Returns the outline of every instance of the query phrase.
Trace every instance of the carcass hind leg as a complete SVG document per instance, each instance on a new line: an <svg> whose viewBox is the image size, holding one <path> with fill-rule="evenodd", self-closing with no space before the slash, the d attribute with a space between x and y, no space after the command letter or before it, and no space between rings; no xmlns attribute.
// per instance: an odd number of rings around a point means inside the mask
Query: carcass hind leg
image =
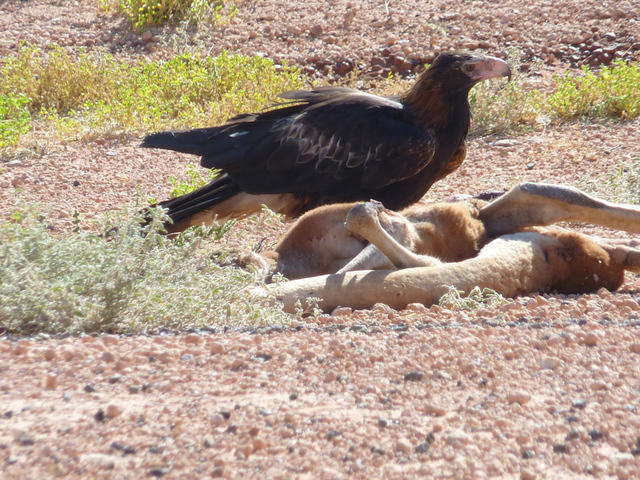
<svg viewBox="0 0 640 480"><path fill-rule="evenodd" d="M595 198L575 188L566 186L536 183L522 183L494 201L479 210L479 218L485 225L488 235L492 237L514 232L524 227L547 225L562 221L582 222L591 223L615 229L636 233L640 233L640 207L609 202Z"/></svg>

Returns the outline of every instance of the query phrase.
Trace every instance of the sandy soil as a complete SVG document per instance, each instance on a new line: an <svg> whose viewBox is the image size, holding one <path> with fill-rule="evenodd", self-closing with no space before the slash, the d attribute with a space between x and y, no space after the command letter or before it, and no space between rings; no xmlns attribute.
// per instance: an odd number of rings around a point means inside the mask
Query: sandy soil
<svg viewBox="0 0 640 480"><path fill-rule="evenodd" d="M630 274L621 291L576 296L532 295L502 307L462 312L413 305L399 312L380 304L368 311L337 310L330 316L295 321L288 329L130 337L0 338L0 477L5 478L346 478L559 479L640 477L640 279ZM52 41L69 48L107 48L117 54L143 54L161 58L189 48L215 53L221 49L252 54L257 52L304 67L308 74L338 79L355 65L372 74L411 73L442 48L466 47L502 56L513 45L525 53L525 63L541 58L541 75L582 64L606 63L615 57L639 58L640 26L632 1L500 2L465 2L454 11L443 1L238 2L238 14L224 24L189 30L154 29L144 39L88 1L0 1L0 53L11 54L22 40L46 46ZM32 151L0 159L0 215L6 219L19 199L49 203L60 236L70 229L72 212L79 211L87 223L104 212L135 204L137 196L164 199L169 192L168 175L181 175L191 157L139 150L137 138L66 144L44 141ZM640 159L640 121L555 125L513 138L481 138L470 141L468 158L460 170L429 192L432 199L506 188L518 181L532 180L580 185L585 178L602 178ZM239 224L228 240L252 245L262 234L259 223L246 221ZM618 237L625 235L585 227L585 231Z"/></svg>

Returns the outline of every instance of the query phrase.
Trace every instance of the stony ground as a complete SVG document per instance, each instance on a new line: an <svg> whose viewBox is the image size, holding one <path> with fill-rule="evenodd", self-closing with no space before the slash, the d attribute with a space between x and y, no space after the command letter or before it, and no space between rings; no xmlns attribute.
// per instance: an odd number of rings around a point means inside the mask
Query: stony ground
<svg viewBox="0 0 640 480"><path fill-rule="evenodd" d="M621 291L576 296L532 295L505 306L464 312L414 306L398 312L379 305L368 311L338 310L334 315L295 321L289 329L197 335L0 339L0 475L4 478L368 478L509 478L522 479L609 478L631 479L640 477L640 279L630 274ZM188 48L216 54L221 48L251 54L261 52L279 61L302 66L309 75L337 81L356 66L367 74L411 73L440 50L462 47L504 56L511 46L519 49L530 67L542 62L532 79L584 64L605 64L615 57L639 58L640 30L635 1L464 2L455 10L445 1L238 2L238 14L217 26L151 30L143 36L133 34L121 20L98 10L96 1L11 0L0 3L0 53L11 54L23 40L45 46L54 41L68 48L106 48L115 53L166 57ZM33 152L0 160L0 214L6 219L19 198L51 204L58 234L67 232L75 209L88 221L102 212L134 204L137 196L165 198L169 192L168 176L182 174L189 157L139 150L137 138L65 144L44 139ZM466 164L429 193L432 199L499 189L527 180L581 185L587 179L603 178L640 159L640 121L555 124L512 138L489 137L471 140ZM240 223L228 239L252 244L264 235L260 223L248 221ZM587 227L586 232L623 237Z"/></svg>

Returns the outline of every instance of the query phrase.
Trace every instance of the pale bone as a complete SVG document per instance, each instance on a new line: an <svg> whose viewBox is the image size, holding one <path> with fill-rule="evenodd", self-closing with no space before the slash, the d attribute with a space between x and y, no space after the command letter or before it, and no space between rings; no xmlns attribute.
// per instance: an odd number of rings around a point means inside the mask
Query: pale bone
<svg viewBox="0 0 640 480"><path fill-rule="evenodd" d="M314 276L269 286L266 293L274 294L287 311L293 311L296 305L310 298L319 298L321 309L329 310L339 305L363 309L381 301L398 309L410 303L436 303L451 284L466 293L476 286L491 288L507 297L544 290L564 282L575 283L574 289L580 289L581 281L568 258L576 255L587 262L580 267L589 289L599 287L599 277L611 274L606 285L618 288L623 269L640 272L640 251L618 242L607 242L555 228L536 228L532 230L519 231L524 227L564 221L587 222L640 234L640 208L603 201L589 196L574 188L555 185L524 183L479 210L476 216L481 220L493 239L484 245L477 256L453 263L438 264L438 260L428 255L419 255L410 250L411 245L402 245L410 237L394 232L390 235L379 221L380 207L370 203L360 204L351 209L353 217L346 228L375 244L401 270L381 270L347 271L353 260L337 274ZM334 211L343 215L347 211L343 205ZM278 253L286 258L286 249ZM474 221L474 214L469 214L469 221ZM435 207L423 206L424 210Z"/></svg>

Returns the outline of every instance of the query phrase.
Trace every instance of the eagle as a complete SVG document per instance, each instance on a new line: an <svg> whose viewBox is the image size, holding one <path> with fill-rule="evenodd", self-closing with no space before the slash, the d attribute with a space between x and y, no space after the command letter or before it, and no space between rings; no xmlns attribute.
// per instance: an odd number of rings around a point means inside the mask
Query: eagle
<svg viewBox="0 0 640 480"><path fill-rule="evenodd" d="M170 222L168 232L179 232L193 225L207 224L256 212L264 205L288 217L294 217L320 205L374 199L396 211L418 201L435 182L454 171L463 161L466 151L465 142L471 117L468 95L471 88L480 81L494 77L511 76L510 66L501 59L485 55L462 53L445 53L439 55L405 94L395 97L384 97L345 87L322 87L307 91L298 90L281 93L284 102L267 111L239 115L219 126L182 131L164 131L147 136L140 147L166 149L200 156L202 167L219 169L219 175L202 187L190 193L156 204L167 209Z"/></svg>

